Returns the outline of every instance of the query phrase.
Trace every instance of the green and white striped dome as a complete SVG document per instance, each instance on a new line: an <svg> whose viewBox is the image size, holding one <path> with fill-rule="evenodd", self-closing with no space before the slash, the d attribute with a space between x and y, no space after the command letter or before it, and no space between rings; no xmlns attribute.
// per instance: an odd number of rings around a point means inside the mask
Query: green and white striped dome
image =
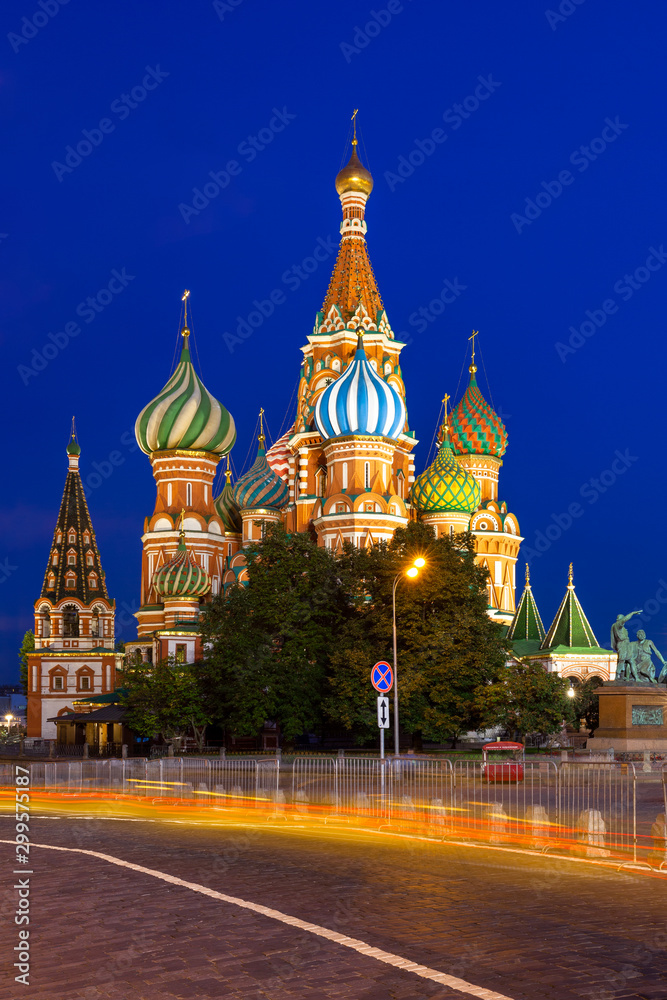
<svg viewBox="0 0 667 1000"><path fill-rule="evenodd" d="M163 601L168 599L181 598L194 600L208 593L211 588L211 582L209 576L194 560L186 548L183 532L181 531L177 551L172 559L155 572L152 583L155 589Z"/></svg>
<svg viewBox="0 0 667 1000"><path fill-rule="evenodd" d="M135 434L139 445L143 452L149 455L154 452L180 449L211 452L223 455L230 451L236 441L236 431L233 418L221 403L210 394L197 375L192 364L188 347L189 329L182 330L185 340L179 363L173 375L158 396L145 406L136 421Z"/></svg>

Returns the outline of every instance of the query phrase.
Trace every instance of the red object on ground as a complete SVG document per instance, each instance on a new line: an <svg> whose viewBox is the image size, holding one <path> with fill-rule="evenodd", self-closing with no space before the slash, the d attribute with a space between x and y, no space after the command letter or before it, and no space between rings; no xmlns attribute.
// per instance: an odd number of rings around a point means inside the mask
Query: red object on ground
<svg viewBox="0 0 667 1000"><path fill-rule="evenodd" d="M524 769L522 761L506 761L495 763L489 763L488 756L488 751L500 751L505 750L524 751L524 745L518 742L506 741L487 743L483 748L483 773L488 783L495 782L506 782L517 783L524 780Z"/></svg>

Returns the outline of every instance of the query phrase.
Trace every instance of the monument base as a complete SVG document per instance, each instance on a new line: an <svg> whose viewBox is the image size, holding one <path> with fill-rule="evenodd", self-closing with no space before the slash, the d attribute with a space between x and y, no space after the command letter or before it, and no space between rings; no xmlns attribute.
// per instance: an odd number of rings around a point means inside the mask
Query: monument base
<svg viewBox="0 0 667 1000"><path fill-rule="evenodd" d="M587 744L590 749L613 749L619 751L654 750L658 751L667 750L667 691L663 685L615 681L605 683L596 690L599 696L599 726Z"/></svg>
<svg viewBox="0 0 667 1000"><path fill-rule="evenodd" d="M667 739L629 739L597 737L597 731L587 742L587 749L598 751L612 749L616 752L623 752L636 751L641 752L645 750L667 753Z"/></svg>

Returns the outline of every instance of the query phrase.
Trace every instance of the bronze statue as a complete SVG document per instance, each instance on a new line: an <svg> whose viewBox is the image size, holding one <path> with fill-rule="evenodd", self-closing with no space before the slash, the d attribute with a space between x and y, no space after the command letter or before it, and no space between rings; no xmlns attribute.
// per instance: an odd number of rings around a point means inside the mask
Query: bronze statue
<svg viewBox="0 0 667 1000"><path fill-rule="evenodd" d="M640 629L637 632L637 642L632 643L633 649L633 657L638 675L638 679L643 682L654 683L658 683L655 674L655 668L652 659L652 653L654 653L665 667L665 660L653 642L647 638L644 630Z"/></svg>
<svg viewBox="0 0 667 1000"><path fill-rule="evenodd" d="M617 661L616 680L638 679L634 658L634 644L630 642L628 632L624 624L636 614L643 613L640 611L636 611L626 615L618 614L616 620L611 629L611 647L617 654Z"/></svg>

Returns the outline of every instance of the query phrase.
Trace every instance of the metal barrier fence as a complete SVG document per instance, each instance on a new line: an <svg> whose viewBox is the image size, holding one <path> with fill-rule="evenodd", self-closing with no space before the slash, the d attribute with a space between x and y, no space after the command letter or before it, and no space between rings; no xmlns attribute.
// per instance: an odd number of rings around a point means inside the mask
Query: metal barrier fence
<svg viewBox="0 0 667 1000"><path fill-rule="evenodd" d="M667 868L667 763L659 775L638 775L632 762L530 760L489 762L409 757L385 759L307 756L285 762L275 759L137 758L30 762L31 791L57 792L65 796L91 793L128 795L146 800L185 801L216 807L273 805L279 811L289 802L297 814L350 822L358 820L402 830L417 830L433 835L545 851L573 852L588 857L640 861ZM0 788L14 785L14 763L0 764ZM656 804L664 801L664 812L656 817Z"/></svg>

